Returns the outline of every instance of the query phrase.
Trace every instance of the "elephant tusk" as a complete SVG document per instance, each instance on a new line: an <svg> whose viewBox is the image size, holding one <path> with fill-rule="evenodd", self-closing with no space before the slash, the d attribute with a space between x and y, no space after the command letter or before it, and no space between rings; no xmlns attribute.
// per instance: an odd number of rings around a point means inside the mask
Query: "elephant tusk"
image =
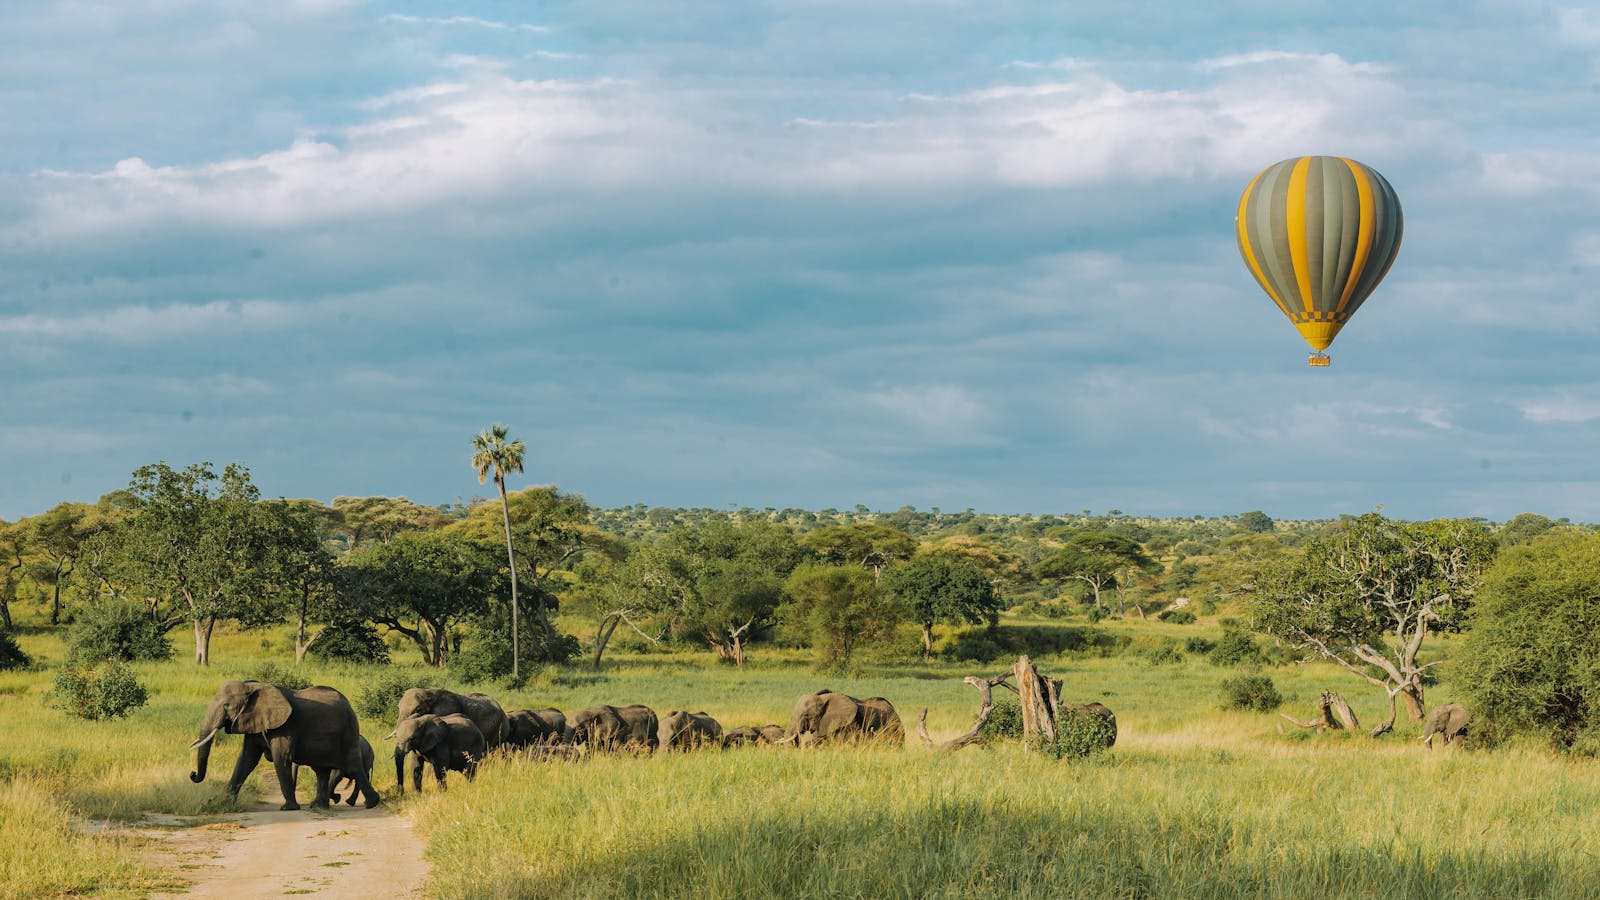
<svg viewBox="0 0 1600 900"><path fill-rule="evenodd" d="M393 740L397 733L397 728L384 736L383 740Z"/></svg>
<svg viewBox="0 0 1600 900"><path fill-rule="evenodd" d="M220 730L220 725L206 735L196 740L190 744L188 749L195 749L212 741L218 730Z"/></svg>

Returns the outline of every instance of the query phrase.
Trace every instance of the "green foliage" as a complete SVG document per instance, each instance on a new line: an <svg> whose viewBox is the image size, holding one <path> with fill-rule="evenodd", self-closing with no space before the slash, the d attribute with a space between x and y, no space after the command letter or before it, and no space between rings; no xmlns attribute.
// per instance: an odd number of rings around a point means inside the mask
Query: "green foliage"
<svg viewBox="0 0 1600 900"><path fill-rule="evenodd" d="M350 555L342 567L341 594L347 611L407 636L415 643L427 663L436 665L443 661L448 632L460 622L486 614L490 597L500 585L501 558L494 547L447 532L404 534Z"/></svg>
<svg viewBox="0 0 1600 900"><path fill-rule="evenodd" d="M849 525L825 527L809 533L803 538L803 544L824 561L843 566L853 565L878 572L897 562L910 559L916 549L916 541L902 530L886 524L864 522Z"/></svg>
<svg viewBox="0 0 1600 900"><path fill-rule="evenodd" d="M1259 645L1250 635L1240 630L1230 629L1225 631L1209 654L1209 660L1213 665L1227 667L1263 665L1266 661L1266 657Z"/></svg>
<svg viewBox="0 0 1600 900"><path fill-rule="evenodd" d="M994 624L997 620L999 601L992 582L982 569L967 560L935 554L923 556L889 569L883 576L881 587L898 600L913 621L923 627L925 639L931 643L931 628L936 623Z"/></svg>
<svg viewBox="0 0 1600 900"><path fill-rule="evenodd" d="M1115 722L1103 717L1080 711L1069 705L1061 710L1056 725L1056 739L1050 742L1038 737L1036 747L1056 759L1082 759L1101 752L1112 746L1117 734Z"/></svg>
<svg viewBox="0 0 1600 900"><path fill-rule="evenodd" d="M1224 680L1220 686L1222 706L1226 709L1249 710L1268 712L1275 710L1282 704L1283 698L1269 676L1257 674L1239 676Z"/></svg>
<svg viewBox="0 0 1600 900"><path fill-rule="evenodd" d="M1566 523L1564 518L1560 523L1542 515L1531 513L1522 513L1508 521L1497 530L1496 537L1502 547L1510 547L1529 543Z"/></svg>
<svg viewBox="0 0 1600 900"><path fill-rule="evenodd" d="M366 622L351 620L338 620L327 625L309 645L308 653L318 657L364 663L388 664L391 658L389 649L375 627Z"/></svg>
<svg viewBox="0 0 1600 900"><path fill-rule="evenodd" d="M1164 665L1182 663L1185 655L1175 642L1163 641L1153 646L1145 649L1142 654L1152 665Z"/></svg>
<svg viewBox="0 0 1600 900"><path fill-rule="evenodd" d="M491 617L469 629L462 651L451 658L449 665L453 674L467 682L483 682L509 677L513 672L510 624ZM526 658L561 665L581 653L581 644L575 637L558 632L548 642L546 631L531 617L521 617L521 649Z"/></svg>
<svg viewBox="0 0 1600 900"><path fill-rule="evenodd" d="M417 675L401 671L393 671L378 676L367 682L364 688L355 697L352 704L358 714L364 717L388 721L392 720L397 711L400 698L410 688L422 686L421 680Z"/></svg>
<svg viewBox="0 0 1600 900"><path fill-rule="evenodd" d="M993 707L989 718L985 723L982 733L985 738L991 739L1012 738L1022 738L1024 731L1022 712L1020 704L1016 697L1002 690L992 693Z"/></svg>
<svg viewBox="0 0 1600 900"><path fill-rule="evenodd" d="M57 671L52 691L47 697L48 705L85 720L101 720L121 717L146 704L150 695L129 668L114 660L93 666L67 665Z"/></svg>
<svg viewBox="0 0 1600 900"><path fill-rule="evenodd" d="M1194 613L1184 609L1168 609L1158 614L1157 618L1162 621L1177 625L1193 624L1196 620Z"/></svg>
<svg viewBox="0 0 1600 900"><path fill-rule="evenodd" d="M1216 647L1216 643L1206 638L1198 636L1193 636L1186 639L1184 643L1184 649L1187 653L1199 655L1203 655L1210 654Z"/></svg>
<svg viewBox="0 0 1600 900"><path fill-rule="evenodd" d="M173 649L164 630L151 619L149 609L139 604L113 600L89 604L79 611L66 636L70 659L76 662L95 663L110 660L131 661L168 659L173 655Z"/></svg>
<svg viewBox="0 0 1600 900"><path fill-rule="evenodd" d="M1493 567L1480 594L1472 628L1456 664L1474 716L1474 732L1490 727L1507 734L1536 733L1559 745L1569 745L1600 726L1600 534L1562 533L1508 549Z"/></svg>
<svg viewBox="0 0 1600 900"><path fill-rule="evenodd" d="M1270 517L1260 510L1249 511L1238 516L1237 523L1242 530L1253 533L1264 533L1271 532L1274 528L1274 522Z"/></svg>
<svg viewBox="0 0 1600 900"><path fill-rule="evenodd" d="M1041 658L1059 654L1078 657L1099 658L1117 655L1129 646L1131 638L1092 627L1045 625L1021 626L1003 625L991 628L970 629L955 633L942 644L939 654L945 660L990 662L1008 656L1028 655Z"/></svg>
<svg viewBox="0 0 1600 900"><path fill-rule="evenodd" d="M905 614L904 608L879 592L873 574L857 565L808 564L796 568L784 584L785 601L777 613L784 625L808 636L819 667L837 667L846 663L857 648L864 644L881 641L891 636Z"/></svg>
<svg viewBox="0 0 1600 900"><path fill-rule="evenodd" d="M1039 578L1074 579L1089 585L1096 606L1100 606L1100 595L1102 591L1117 584L1124 573L1131 571L1157 571L1160 567L1134 539L1108 531L1084 530L1065 535L1066 546L1034 566L1034 575Z"/></svg>
<svg viewBox="0 0 1600 900"><path fill-rule="evenodd" d="M275 662L268 661L252 668L243 676L243 680L251 680L279 686L287 690L300 690L311 686L310 679L293 669L282 666Z"/></svg>
<svg viewBox="0 0 1600 900"><path fill-rule="evenodd" d="M12 633L8 629L0 628L0 671L25 668L31 665L32 661L28 654L21 649Z"/></svg>

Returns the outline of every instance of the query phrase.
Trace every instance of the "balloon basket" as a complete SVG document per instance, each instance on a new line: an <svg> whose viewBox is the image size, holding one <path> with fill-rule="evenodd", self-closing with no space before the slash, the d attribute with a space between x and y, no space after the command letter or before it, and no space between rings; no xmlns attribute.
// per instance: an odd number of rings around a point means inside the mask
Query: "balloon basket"
<svg viewBox="0 0 1600 900"><path fill-rule="evenodd" d="M1331 360L1327 354L1318 352L1310 355L1307 362L1308 366L1317 367L1329 367Z"/></svg>

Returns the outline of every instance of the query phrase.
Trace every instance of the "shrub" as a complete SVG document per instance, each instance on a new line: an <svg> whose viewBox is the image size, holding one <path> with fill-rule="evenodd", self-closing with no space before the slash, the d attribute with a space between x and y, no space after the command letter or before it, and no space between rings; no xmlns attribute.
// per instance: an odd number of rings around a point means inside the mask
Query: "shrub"
<svg viewBox="0 0 1600 900"><path fill-rule="evenodd" d="M1021 707L1018 700L1008 694L992 697L994 704L989 718L985 724L982 733L985 738L1020 738L1023 734L1023 724Z"/></svg>
<svg viewBox="0 0 1600 900"><path fill-rule="evenodd" d="M1198 655L1205 655L1210 653L1216 648L1216 643L1206 638L1198 636L1194 636L1186 639L1184 643L1185 652Z"/></svg>
<svg viewBox="0 0 1600 900"><path fill-rule="evenodd" d="M402 695L410 688L419 686L417 678L413 675L398 671L385 674L375 681L369 683L356 698L353 705L358 714L370 718L385 719L397 713L398 703Z"/></svg>
<svg viewBox="0 0 1600 900"><path fill-rule="evenodd" d="M91 664L112 660L128 662L142 660L165 660L172 656L173 651L165 633L151 618L147 609L135 603L119 601L108 601L90 604L78 613L66 636L71 661Z"/></svg>
<svg viewBox="0 0 1600 900"><path fill-rule="evenodd" d="M1061 711L1056 724L1057 738L1052 742L1038 740L1038 747L1056 759L1081 759L1105 750L1112 746L1116 738L1116 728L1114 720L1086 713L1069 706Z"/></svg>
<svg viewBox="0 0 1600 900"><path fill-rule="evenodd" d="M87 720L100 720L125 716L132 710L145 705L148 699L148 692L129 669L119 661L113 660L95 666L83 666L68 664L56 673L53 689L47 697L48 705Z"/></svg>
<svg viewBox="0 0 1600 900"><path fill-rule="evenodd" d="M389 649L375 627L368 623L358 621L332 622L309 644L308 653L323 658L365 663L387 664L391 661Z"/></svg>
<svg viewBox="0 0 1600 900"><path fill-rule="evenodd" d="M1221 695L1222 705L1225 709L1250 710L1269 712L1278 708L1281 704L1283 699L1270 677L1263 675L1243 675L1233 678L1224 680L1221 685Z"/></svg>
<svg viewBox="0 0 1600 900"><path fill-rule="evenodd" d="M512 644L508 628L478 627L471 630L464 649L449 661L450 668L457 677L467 682L481 682L509 676L512 672ZM578 640L570 635L557 633L548 646L541 628L523 618L521 646L523 657L521 667L525 676L541 662L563 663L578 655L582 648Z"/></svg>
<svg viewBox="0 0 1600 900"><path fill-rule="evenodd" d="M940 649L940 657L950 661L976 660L986 662L1005 657L1025 654L1037 657L1058 654L1067 654L1098 658L1113 656L1122 652L1132 641L1128 637L1085 626L1036 625L1032 626L1000 626L961 631L947 639Z"/></svg>
<svg viewBox="0 0 1600 900"><path fill-rule="evenodd" d="M8 631L0 629L0 671L25 668L32 664L32 660L20 647L12 634Z"/></svg>
<svg viewBox="0 0 1600 900"><path fill-rule="evenodd" d="M1007 649L995 640L993 635L987 630L968 630L956 634L946 640L940 650L940 657L950 661L964 661L991 662L1007 654Z"/></svg>
<svg viewBox="0 0 1600 900"><path fill-rule="evenodd" d="M1196 617L1191 611L1180 609L1168 609L1157 615L1158 619L1169 623L1182 625L1187 624L1192 624L1196 621Z"/></svg>
<svg viewBox="0 0 1600 900"><path fill-rule="evenodd" d="M1165 642L1144 651L1143 655L1152 665L1162 665L1179 663L1183 662L1184 656L1175 644Z"/></svg>
<svg viewBox="0 0 1600 900"><path fill-rule="evenodd" d="M268 662L256 668L250 673L245 675L243 679L273 684L291 691L307 688L311 685L310 680L304 676L290 669Z"/></svg>
<svg viewBox="0 0 1600 900"><path fill-rule="evenodd" d="M1209 655L1210 663L1219 666L1253 666L1260 665L1265 661L1265 657L1257 643L1247 634L1239 630L1227 630L1218 641L1215 647Z"/></svg>

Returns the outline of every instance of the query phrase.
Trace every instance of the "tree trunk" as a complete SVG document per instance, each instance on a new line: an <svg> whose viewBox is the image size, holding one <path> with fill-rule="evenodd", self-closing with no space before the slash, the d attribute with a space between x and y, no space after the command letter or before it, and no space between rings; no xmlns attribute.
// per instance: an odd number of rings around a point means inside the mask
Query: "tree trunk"
<svg viewBox="0 0 1600 900"><path fill-rule="evenodd" d="M496 479L502 501L502 509L508 556L511 586L511 610L513 665L513 682L520 682L520 649L518 584L507 498L503 475L497 470Z"/></svg>
<svg viewBox="0 0 1600 900"><path fill-rule="evenodd" d="M9 599L0 599L0 622L6 630L10 631L13 627L13 622L11 612L9 608Z"/></svg>
<svg viewBox="0 0 1600 900"><path fill-rule="evenodd" d="M195 663L204 666L209 666L209 644L216 621L216 617L210 616L193 621L195 641Z"/></svg>
<svg viewBox="0 0 1600 900"><path fill-rule="evenodd" d="M437 668L443 668L445 664L445 635L443 629L430 624L429 628L432 658L427 660L425 652L425 661Z"/></svg>
<svg viewBox="0 0 1600 900"><path fill-rule="evenodd" d="M745 662L744 651L744 643L741 635L736 634L732 638L732 653L735 664L737 668L742 668Z"/></svg>
<svg viewBox="0 0 1600 900"><path fill-rule="evenodd" d="M621 622L621 614L615 612L605 617L596 633L595 648L593 659L593 669L597 671L601 668L601 658L605 648L616 628Z"/></svg>
<svg viewBox="0 0 1600 900"><path fill-rule="evenodd" d="M922 623L923 657L925 662L931 660L932 652L932 636L931 623Z"/></svg>
<svg viewBox="0 0 1600 900"><path fill-rule="evenodd" d="M1423 721L1426 714L1423 689L1420 684L1412 684L1401 690L1400 695L1404 700L1408 715L1412 721Z"/></svg>
<svg viewBox="0 0 1600 900"><path fill-rule="evenodd" d="M53 584L53 597L50 618L50 624L54 626L59 624L61 603L61 583L63 579L62 567L59 563L56 568Z"/></svg>
<svg viewBox="0 0 1600 900"><path fill-rule="evenodd" d="M302 599L298 613L295 643L295 659L297 664L302 663L308 648L308 643L306 638L307 599L303 588Z"/></svg>

